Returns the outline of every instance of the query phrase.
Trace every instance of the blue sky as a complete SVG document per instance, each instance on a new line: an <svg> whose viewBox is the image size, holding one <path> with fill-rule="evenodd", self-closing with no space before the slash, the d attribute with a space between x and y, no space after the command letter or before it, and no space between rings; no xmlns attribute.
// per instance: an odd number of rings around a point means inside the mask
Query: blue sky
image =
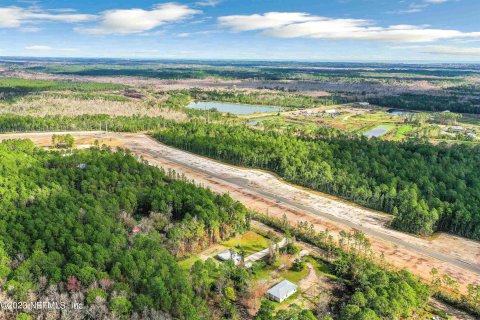
<svg viewBox="0 0 480 320"><path fill-rule="evenodd" d="M167 2L142 0L130 1L90 0L0 1L0 56L102 57L147 58L301 60L322 61L480 61L480 1L476 0L253 0L207 0Z"/></svg>

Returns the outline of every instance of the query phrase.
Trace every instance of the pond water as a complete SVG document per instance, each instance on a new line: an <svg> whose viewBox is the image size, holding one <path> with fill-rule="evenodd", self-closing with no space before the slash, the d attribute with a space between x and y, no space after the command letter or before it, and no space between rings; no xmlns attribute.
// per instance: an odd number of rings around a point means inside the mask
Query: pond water
<svg viewBox="0 0 480 320"><path fill-rule="evenodd" d="M388 113L395 116L405 116L409 114L411 112L405 111L407 110L394 109L390 109L389 108Z"/></svg>
<svg viewBox="0 0 480 320"><path fill-rule="evenodd" d="M374 128L369 131L364 133L363 135L367 137L379 137L383 135L389 131L387 128L379 127L375 127L377 128Z"/></svg>
<svg viewBox="0 0 480 320"><path fill-rule="evenodd" d="M282 108L270 106L252 105L239 104L218 102L192 102L186 107L189 108L207 110L212 108L216 109L220 112L229 113L240 115L247 115L260 112L274 112L283 111Z"/></svg>

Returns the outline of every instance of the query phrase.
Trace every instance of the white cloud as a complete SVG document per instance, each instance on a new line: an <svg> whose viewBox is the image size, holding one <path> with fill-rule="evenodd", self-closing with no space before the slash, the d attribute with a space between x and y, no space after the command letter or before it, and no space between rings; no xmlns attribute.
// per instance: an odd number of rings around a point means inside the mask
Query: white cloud
<svg viewBox="0 0 480 320"><path fill-rule="evenodd" d="M72 23L84 22L95 18L94 15L71 13L53 13L39 9L23 8L12 6L10 7L0 7L0 28L17 28L21 27L25 24L40 23L38 22L48 21Z"/></svg>
<svg viewBox="0 0 480 320"><path fill-rule="evenodd" d="M450 46L434 45L429 46L418 46L396 47L403 49L413 49L422 53L433 54L437 55L458 56L474 56L480 59L480 47L460 47Z"/></svg>
<svg viewBox="0 0 480 320"><path fill-rule="evenodd" d="M203 0L205 1L201 1L195 2L195 5L200 6L208 6L213 7L217 5L222 1L220 0Z"/></svg>
<svg viewBox="0 0 480 320"><path fill-rule="evenodd" d="M139 33L153 29L164 24L176 22L190 17L201 12L201 11L193 9L185 5L174 3L165 3L156 5L152 10L137 9L139 8L129 9L121 9L109 10L102 13L100 18L100 22L96 27L77 29L77 31L93 34L130 34Z"/></svg>
<svg viewBox="0 0 480 320"><path fill-rule="evenodd" d="M436 29L426 26L404 25L394 25L386 27L381 27L374 25L371 21L359 19L343 19L314 16L306 13L290 12L285 13L275 12L269 12L264 14L242 15L227 16L219 17L220 24L235 31L261 31L266 35L281 38L306 38L340 40L356 40L373 41L396 42L429 42L446 39L469 38L480 38L480 32L463 32L456 30L440 29Z"/></svg>
<svg viewBox="0 0 480 320"><path fill-rule="evenodd" d="M25 47L25 50L34 51L49 51L53 50L53 48L49 46L43 45L33 45Z"/></svg>
<svg viewBox="0 0 480 320"><path fill-rule="evenodd" d="M57 51L68 52L77 51L77 49L73 48L54 48L50 46L46 45L32 45L24 48L25 50L32 51L44 52L47 51Z"/></svg>
<svg viewBox="0 0 480 320"><path fill-rule="evenodd" d="M310 21L314 21L321 18L321 17L312 16L306 13L292 12L269 12L264 14L242 15L237 15L218 17L221 24L230 28L236 31L246 31L277 28L296 23L300 23Z"/></svg>
<svg viewBox="0 0 480 320"><path fill-rule="evenodd" d="M22 27L18 29L23 32L29 32L33 33L34 32L38 32L44 29L37 27Z"/></svg>
<svg viewBox="0 0 480 320"><path fill-rule="evenodd" d="M198 35L206 35L216 33L219 31L217 30L202 30L204 31L186 32L176 34L177 37L184 38L193 36Z"/></svg>
<svg viewBox="0 0 480 320"><path fill-rule="evenodd" d="M430 4L440 4L448 2L450 0L426 0L423 2Z"/></svg>
<svg viewBox="0 0 480 320"><path fill-rule="evenodd" d="M422 0L424 1L410 3L408 7L406 8L388 12L389 13L397 14L408 13L415 13L420 12L429 7L432 5L442 4L453 1L455 0Z"/></svg>

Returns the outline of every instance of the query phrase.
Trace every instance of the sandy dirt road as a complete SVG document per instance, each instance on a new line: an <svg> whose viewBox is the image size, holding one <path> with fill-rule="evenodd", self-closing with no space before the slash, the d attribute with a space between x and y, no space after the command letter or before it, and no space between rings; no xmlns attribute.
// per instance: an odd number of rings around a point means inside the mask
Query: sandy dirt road
<svg viewBox="0 0 480 320"><path fill-rule="evenodd" d="M383 254L388 262L400 268L405 268L428 281L431 269L435 267L442 274L448 274L460 284L461 290L465 292L467 283L480 282L480 244L474 241L449 235L441 234L431 239L424 239L389 229L384 225L389 221L390 217L320 193L290 185L280 180L271 174L261 171L235 167L160 144L148 136L141 134L128 134L110 133L108 137L98 132L78 132L73 134L79 147L91 145L95 139L104 144L127 148L153 165L173 170L216 192L227 193L253 210L281 218L285 214L290 222L295 225L298 221L307 221L313 224L316 230L329 229L335 237L341 230L350 231L354 229L363 231L370 239L373 251L378 255ZM0 134L0 140L12 138L28 138L42 146L48 146L51 142L51 133Z"/></svg>

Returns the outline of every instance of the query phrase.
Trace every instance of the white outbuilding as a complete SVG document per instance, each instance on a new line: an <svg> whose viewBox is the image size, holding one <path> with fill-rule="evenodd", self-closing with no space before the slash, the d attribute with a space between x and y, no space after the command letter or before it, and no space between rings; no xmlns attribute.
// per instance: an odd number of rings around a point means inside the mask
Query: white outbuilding
<svg viewBox="0 0 480 320"><path fill-rule="evenodd" d="M274 286L267 291L266 296L270 299L277 302L282 302L288 298L292 295L297 291L297 285L287 280L283 280L283 281Z"/></svg>
<svg viewBox="0 0 480 320"><path fill-rule="evenodd" d="M236 265L240 264L242 260L240 255L237 253L233 251L229 250L225 250L217 254L217 259L224 262L229 260L233 260L234 264Z"/></svg>

